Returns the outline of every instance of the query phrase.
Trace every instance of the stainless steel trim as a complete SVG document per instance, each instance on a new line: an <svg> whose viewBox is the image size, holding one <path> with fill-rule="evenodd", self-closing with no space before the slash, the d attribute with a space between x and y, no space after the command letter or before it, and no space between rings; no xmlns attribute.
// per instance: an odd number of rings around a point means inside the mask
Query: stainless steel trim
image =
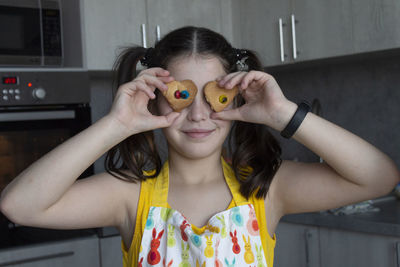
<svg viewBox="0 0 400 267"><path fill-rule="evenodd" d="M142 39L142 44L144 48L147 48L146 32L146 25L144 24L141 25Z"/></svg>
<svg viewBox="0 0 400 267"><path fill-rule="evenodd" d="M0 0L0 5L5 6L17 7L26 8L38 8L38 1L40 0L21 0L17 1L13 0Z"/></svg>
<svg viewBox="0 0 400 267"><path fill-rule="evenodd" d="M76 114L74 110L67 110L65 111L41 111L19 112L8 112L0 113L0 122L15 121L29 121L42 120L63 119L74 119Z"/></svg>
<svg viewBox="0 0 400 267"><path fill-rule="evenodd" d="M40 29L40 33L41 51L41 66L44 66L44 44L43 27L43 13L42 4L40 0L39 1L39 7L40 13L39 11Z"/></svg>
<svg viewBox="0 0 400 267"><path fill-rule="evenodd" d="M157 25L156 28L156 40L157 42L160 41L161 37L161 34L160 25Z"/></svg>
<svg viewBox="0 0 400 267"><path fill-rule="evenodd" d="M280 44L281 62L284 62L285 58L284 52L283 35L283 28L284 24L283 23L282 18L279 18L279 30Z"/></svg>
<svg viewBox="0 0 400 267"><path fill-rule="evenodd" d="M293 52L293 59L297 59L297 48L296 35L295 22L296 24L295 16L293 13L291 16L292 33Z"/></svg>

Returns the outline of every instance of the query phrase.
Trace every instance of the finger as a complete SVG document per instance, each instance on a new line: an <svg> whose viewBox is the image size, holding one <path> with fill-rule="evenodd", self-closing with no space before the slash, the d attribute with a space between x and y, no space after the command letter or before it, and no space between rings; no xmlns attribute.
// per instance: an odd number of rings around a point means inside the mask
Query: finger
<svg viewBox="0 0 400 267"><path fill-rule="evenodd" d="M244 89L248 88L249 84L253 82L254 81L259 81L263 79L268 80L271 76L265 73L258 71L250 71L243 79L240 86L241 86L242 89Z"/></svg>
<svg viewBox="0 0 400 267"><path fill-rule="evenodd" d="M176 112L172 112L164 116L154 116L153 118L154 122L153 122L157 129L158 128L163 128L168 127L173 124L177 117L179 117L180 113Z"/></svg>
<svg viewBox="0 0 400 267"><path fill-rule="evenodd" d="M142 78L146 83L147 84L152 87L152 88L154 92L155 88L159 88L161 90L167 90L168 88L166 84L161 79L161 78L148 75L147 76L143 76ZM168 77L163 77L166 78Z"/></svg>
<svg viewBox="0 0 400 267"><path fill-rule="evenodd" d="M227 120L229 121L234 120L243 120L243 119L239 110L239 108L235 109L227 110L224 110L220 112L214 112L210 115L212 119Z"/></svg>
<svg viewBox="0 0 400 267"><path fill-rule="evenodd" d="M158 77L158 79L165 83L167 83L171 82L175 80L173 76L168 76L164 77Z"/></svg>
<svg viewBox="0 0 400 267"><path fill-rule="evenodd" d="M138 76L149 74L149 75L161 77L165 76L169 76L170 75L169 71L159 67L156 67L152 68L146 69L140 72Z"/></svg>
<svg viewBox="0 0 400 267"><path fill-rule="evenodd" d="M143 92L151 99L155 99L156 96L154 92L154 87L152 88L144 82L139 80L138 80L136 85L137 89Z"/></svg>
<svg viewBox="0 0 400 267"><path fill-rule="evenodd" d="M231 89L237 85L241 83L241 81L243 78L247 73L248 72L237 72L231 75L230 75L219 82L220 86L221 86L227 89Z"/></svg>

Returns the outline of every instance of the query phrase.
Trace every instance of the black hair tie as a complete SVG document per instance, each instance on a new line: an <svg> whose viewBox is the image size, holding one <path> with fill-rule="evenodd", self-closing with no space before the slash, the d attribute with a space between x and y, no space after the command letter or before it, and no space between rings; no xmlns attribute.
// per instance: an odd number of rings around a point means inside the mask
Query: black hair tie
<svg viewBox="0 0 400 267"><path fill-rule="evenodd" d="M140 60L141 64L144 66L148 67L150 62L151 62L152 56L153 56L154 48L151 47L147 49L145 54Z"/></svg>
<svg viewBox="0 0 400 267"><path fill-rule="evenodd" d="M243 49L239 49L233 48L233 52L236 60L236 64L235 62L238 71L248 71L249 67L245 60L247 60L249 56L248 55L247 50Z"/></svg>

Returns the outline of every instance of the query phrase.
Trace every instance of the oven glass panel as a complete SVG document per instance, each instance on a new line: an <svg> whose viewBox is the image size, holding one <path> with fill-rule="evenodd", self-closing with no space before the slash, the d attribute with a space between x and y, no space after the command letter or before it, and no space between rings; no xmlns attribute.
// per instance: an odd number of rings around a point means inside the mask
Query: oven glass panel
<svg viewBox="0 0 400 267"><path fill-rule="evenodd" d="M66 129L41 129L43 130L19 131L9 131L0 133L0 162L3 164L0 164L0 191L2 191L9 182L32 163L63 142L71 136L70 130Z"/></svg>
<svg viewBox="0 0 400 267"><path fill-rule="evenodd" d="M26 8L18 7L0 6L0 54L7 55L19 55L40 56L41 54L40 22L40 13L38 8Z"/></svg>

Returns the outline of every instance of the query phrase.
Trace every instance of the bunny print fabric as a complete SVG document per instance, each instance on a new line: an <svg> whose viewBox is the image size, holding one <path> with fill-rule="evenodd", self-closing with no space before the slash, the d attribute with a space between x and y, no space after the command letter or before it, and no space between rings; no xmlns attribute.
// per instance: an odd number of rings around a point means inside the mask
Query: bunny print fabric
<svg viewBox="0 0 400 267"><path fill-rule="evenodd" d="M216 214L209 220L206 226L200 228L190 224L187 220L180 212L170 208L164 207L151 207L148 216L141 244L138 266L174 266L178 267L197 266L250 266L267 267L260 237L258 223L254 209L251 204L244 204Z"/></svg>

